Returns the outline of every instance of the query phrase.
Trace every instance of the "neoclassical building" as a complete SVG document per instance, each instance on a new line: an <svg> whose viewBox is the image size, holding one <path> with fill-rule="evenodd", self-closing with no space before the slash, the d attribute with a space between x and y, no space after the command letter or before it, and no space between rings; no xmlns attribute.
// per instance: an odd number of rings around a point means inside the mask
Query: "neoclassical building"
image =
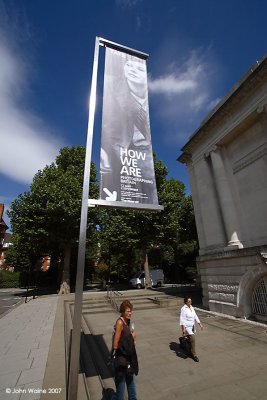
<svg viewBox="0 0 267 400"><path fill-rule="evenodd" d="M255 64L206 118L182 149L178 160L186 164L189 173L200 248L197 263L203 290L203 303L208 309L239 317L253 317L259 320L267 320L267 56Z"/></svg>

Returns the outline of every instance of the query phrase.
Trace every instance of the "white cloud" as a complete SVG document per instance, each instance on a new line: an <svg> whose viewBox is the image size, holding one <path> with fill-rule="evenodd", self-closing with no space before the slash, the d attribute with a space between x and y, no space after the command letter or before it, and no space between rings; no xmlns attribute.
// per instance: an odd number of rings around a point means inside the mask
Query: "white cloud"
<svg viewBox="0 0 267 400"><path fill-rule="evenodd" d="M126 8L130 8L133 7L142 0L116 0L117 7L118 6Z"/></svg>
<svg viewBox="0 0 267 400"><path fill-rule="evenodd" d="M197 111L204 107L207 103L207 93L202 93L194 97L190 102L190 107L195 110Z"/></svg>
<svg viewBox="0 0 267 400"><path fill-rule="evenodd" d="M178 77L173 74L171 74L154 80L150 80L149 84L149 88L151 93L174 94L179 94L195 88L196 82L193 80L188 78Z"/></svg>
<svg viewBox="0 0 267 400"><path fill-rule="evenodd" d="M200 86L204 76L205 76L206 66L203 60L197 56L197 52L193 51L190 56L188 60L182 65L178 67L174 62L168 67L175 71L173 71L158 78L154 79L150 76L149 83L149 88L151 93L168 95L178 95L183 94L187 92L194 96Z"/></svg>
<svg viewBox="0 0 267 400"><path fill-rule="evenodd" d="M51 163L55 158L63 144L53 137L53 133L39 117L32 111L25 109L26 99L29 83L29 70L21 55L13 50L12 46L8 45L8 41L4 40L5 36L2 31L0 33L0 135L1 153L0 162L0 169L1 173L18 182L25 183L30 183L35 173L46 165Z"/></svg>
<svg viewBox="0 0 267 400"><path fill-rule="evenodd" d="M173 62L166 63L166 72L158 77L153 76L149 76L149 88L151 108L156 112L157 117L161 122L165 129L164 136L166 142L173 145L173 143L180 144L184 144L189 137L195 130L212 106L216 104L219 100L213 98L214 80L214 75L216 75L216 66L209 61L209 57L205 52L198 50L193 50L184 62L179 65Z"/></svg>

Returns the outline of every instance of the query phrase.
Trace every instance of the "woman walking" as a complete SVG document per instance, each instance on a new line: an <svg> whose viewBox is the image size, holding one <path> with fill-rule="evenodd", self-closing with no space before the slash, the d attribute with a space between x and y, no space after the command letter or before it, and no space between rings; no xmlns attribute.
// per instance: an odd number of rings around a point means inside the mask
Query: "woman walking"
<svg viewBox="0 0 267 400"><path fill-rule="evenodd" d="M203 327L192 305L192 300L190 297L186 297L185 299L184 297L184 305L181 309L180 319L180 323L182 330L182 334L183 336L188 335L190 341L191 347L191 353L192 357L195 362L199 362L199 360L197 356L196 357L195 342L195 322L198 323L199 327L203 330Z"/></svg>
<svg viewBox="0 0 267 400"><path fill-rule="evenodd" d="M136 334L133 328L133 323L131 326L131 318L133 306L127 299L121 303L120 310L121 315L116 322L113 343L115 374L116 393L112 396L112 400L124 400L125 385L127 386L128 396L128 400L137 400L135 380L135 377L138 373L138 361L135 346Z"/></svg>

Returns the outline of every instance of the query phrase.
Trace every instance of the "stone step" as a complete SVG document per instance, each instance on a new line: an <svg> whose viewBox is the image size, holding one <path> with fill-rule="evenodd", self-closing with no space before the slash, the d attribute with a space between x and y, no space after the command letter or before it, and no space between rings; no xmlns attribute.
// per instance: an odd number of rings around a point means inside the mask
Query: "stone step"
<svg viewBox="0 0 267 400"><path fill-rule="evenodd" d="M183 298L174 296L169 296L164 294L160 294L156 296L150 297L146 294L147 295L132 297L134 296L128 296L129 302L130 300L134 307L134 310L147 309L155 308L160 307L170 307L182 305L184 304ZM119 309L119 306L123 300L121 297L118 302L116 298L115 302L117 306L117 309Z"/></svg>
<svg viewBox="0 0 267 400"><path fill-rule="evenodd" d="M95 305L89 304L83 305L82 309L83 311L90 310L96 310L111 309L111 307L109 303L107 302L104 304L99 304L101 305L93 304ZM74 308L74 305L70 306L73 308Z"/></svg>
<svg viewBox="0 0 267 400"><path fill-rule="evenodd" d="M114 309L107 309L109 308L105 309L91 310L88 309L86 310L83 310L83 315L90 315L103 314L107 314L114 313Z"/></svg>

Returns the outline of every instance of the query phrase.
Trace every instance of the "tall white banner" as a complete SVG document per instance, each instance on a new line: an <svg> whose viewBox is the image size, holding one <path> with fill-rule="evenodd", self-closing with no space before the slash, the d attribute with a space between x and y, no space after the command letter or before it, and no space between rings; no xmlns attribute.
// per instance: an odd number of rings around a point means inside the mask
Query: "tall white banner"
<svg viewBox="0 0 267 400"><path fill-rule="evenodd" d="M154 205L158 205L158 199L156 186L150 129L148 99L148 91L146 61L138 57L107 47L106 49L104 83L101 150L100 170L101 174L100 191L100 199L110 201L119 201Z"/></svg>

